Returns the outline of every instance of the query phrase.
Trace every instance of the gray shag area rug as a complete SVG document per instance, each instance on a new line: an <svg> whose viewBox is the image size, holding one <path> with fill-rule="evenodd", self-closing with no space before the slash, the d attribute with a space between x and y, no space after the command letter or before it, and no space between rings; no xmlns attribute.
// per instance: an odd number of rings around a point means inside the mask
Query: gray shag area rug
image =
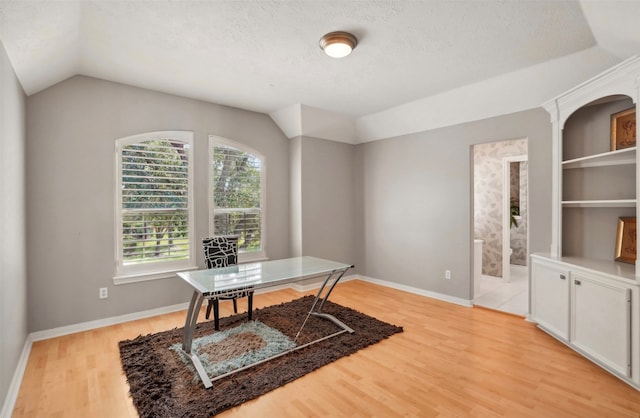
<svg viewBox="0 0 640 418"><path fill-rule="evenodd" d="M206 390L181 352L182 328L139 337L119 342L122 363L133 401L141 417L209 417L273 390L323 366L402 331L401 327L389 324L349 308L327 301L322 311L331 314L353 329L355 334L345 333L287 354L215 381L213 387ZM212 378L244 365L331 334L340 330L334 323L312 315L297 340L293 341L315 298L307 296L289 302L254 310L254 322L247 322L245 313L220 319L220 332L214 332L213 321L198 324L194 336L194 348Z"/></svg>

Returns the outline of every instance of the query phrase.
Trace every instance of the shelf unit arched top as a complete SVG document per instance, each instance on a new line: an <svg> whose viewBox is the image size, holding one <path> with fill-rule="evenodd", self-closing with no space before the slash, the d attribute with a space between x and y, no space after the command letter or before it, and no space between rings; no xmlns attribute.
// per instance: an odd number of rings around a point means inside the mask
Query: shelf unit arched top
<svg viewBox="0 0 640 418"><path fill-rule="evenodd" d="M570 90L544 103L543 106L551 116L551 122L563 129L568 118L576 111L605 97L629 96L636 106L638 102L638 90L640 83L640 77L634 77L640 71L640 57L635 56L626 60L606 71L590 79Z"/></svg>

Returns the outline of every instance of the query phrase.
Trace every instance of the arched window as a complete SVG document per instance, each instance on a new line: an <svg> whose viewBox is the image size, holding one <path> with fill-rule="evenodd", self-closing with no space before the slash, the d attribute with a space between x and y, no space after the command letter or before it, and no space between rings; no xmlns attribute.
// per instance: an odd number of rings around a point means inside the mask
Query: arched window
<svg viewBox="0 0 640 418"><path fill-rule="evenodd" d="M166 277L166 273L195 266L193 238L192 155L193 133L184 131L168 131L141 134L116 140L116 283L141 280L158 277Z"/></svg>
<svg viewBox="0 0 640 418"><path fill-rule="evenodd" d="M210 234L214 236L227 235L235 235L239 237L238 246L240 262L265 258L265 235L264 230L265 208L265 174L266 170L264 157L248 147L222 137L210 136L209 141L211 167L210 174Z"/></svg>

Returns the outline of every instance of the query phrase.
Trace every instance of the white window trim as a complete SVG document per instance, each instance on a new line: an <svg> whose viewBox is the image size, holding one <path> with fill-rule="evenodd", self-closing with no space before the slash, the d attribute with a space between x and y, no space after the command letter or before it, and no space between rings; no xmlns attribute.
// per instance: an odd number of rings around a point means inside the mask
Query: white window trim
<svg viewBox="0 0 640 418"><path fill-rule="evenodd" d="M267 242L267 235L265 226L267 217L266 196L266 189L267 167L266 159L263 154L252 148L242 143L223 137L215 135L209 135L208 148L209 148L208 171L208 196L209 218L209 232L210 236L214 236L215 227L214 222L214 215L215 209L213 203L214 199L213 192L213 173L214 145L218 145L229 146L254 155L260 159L261 163L260 195L261 215L260 231L261 237L261 250L249 252L238 252L238 262L243 263L268 260L266 254Z"/></svg>
<svg viewBox="0 0 640 418"><path fill-rule="evenodd" d="M194 133L190 131L156 131L120 138L115 141L115 175L114 188L115 204L114 221L115 251L114 255L115 273L113 280L115 285L175 277L175 272L193 269L197 266L195 257L196 239L193 190L194 162L193 150L194 142ZM122 206L122 198L120 189L122 178L122 162L121 153L124 146L148 140L158 139L159 137L175 139L188 144L187 154L188 158L188 215L189 245L189 259L172 262L152 263L127 266L122 265L119 258L122 251L122 224L121 220Z"/></svg>

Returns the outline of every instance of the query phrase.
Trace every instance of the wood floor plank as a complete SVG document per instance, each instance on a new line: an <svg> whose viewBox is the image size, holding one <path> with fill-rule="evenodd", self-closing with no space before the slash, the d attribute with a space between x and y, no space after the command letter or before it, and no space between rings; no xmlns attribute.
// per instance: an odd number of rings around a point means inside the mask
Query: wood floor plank
<svg viewBox="0 0 640 418"><path fill-rule="evenodd" d="M404 332L319 369L274 391L217 415L222 418L249 417L521 417L631 417L640 418L640 392L611 375L521 318L489 310L464 307L360 281L356 280L338 284L332 295L331 300L404 328ZM119 359L118 341L183 326L185 312L177 312L33 343L13 417L137 417ZM290 300L312 292L301 293L289 289L254 296L254 306L263 307ZM232 314L231 303L222 302L221 316ZM242 301L238 309L247 309Z"/></svg>

